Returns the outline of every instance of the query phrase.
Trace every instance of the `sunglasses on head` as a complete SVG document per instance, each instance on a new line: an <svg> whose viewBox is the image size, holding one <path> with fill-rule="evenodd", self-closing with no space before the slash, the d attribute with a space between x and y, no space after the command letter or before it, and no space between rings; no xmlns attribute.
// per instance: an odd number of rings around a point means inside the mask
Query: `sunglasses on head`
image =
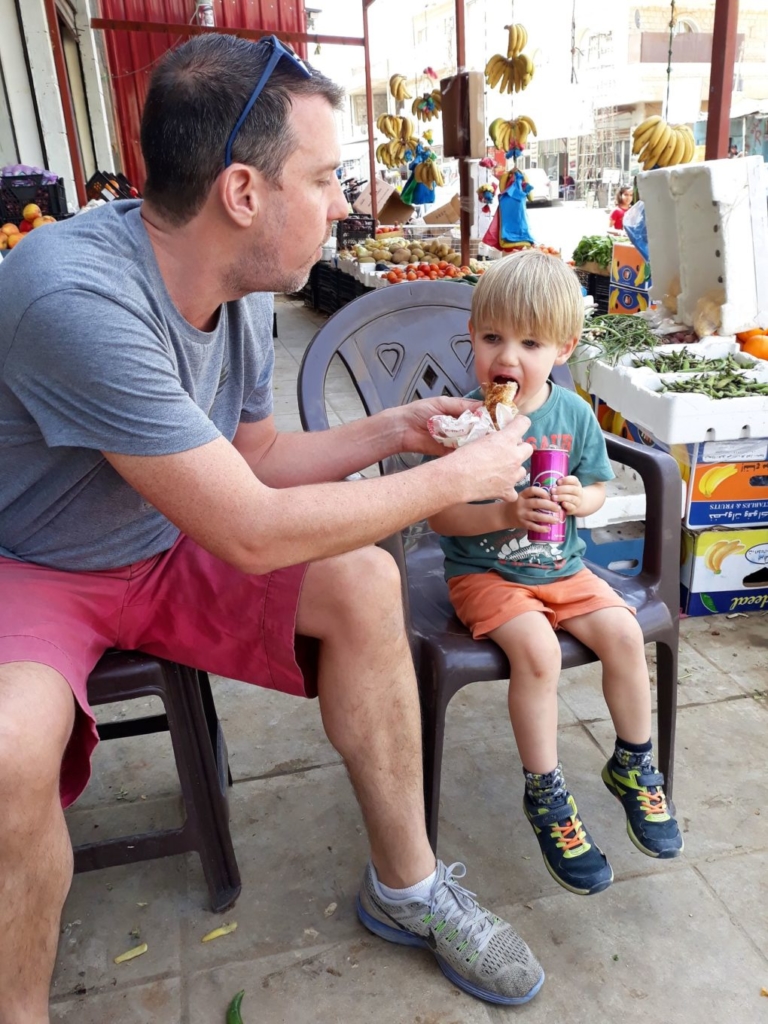
<svg viewBox="0 0 768 1024"><path fill-rule="evenodd" d="M224 168L230 167L232 160L232 147L239 131L264 88L267 82L280 60L285 57L303 78L310 78L312 73L305 62L278 40L276 36L272 35L261 41L272 48L272 53L247 103L232 130L226 144L224 162Z"/></svg>

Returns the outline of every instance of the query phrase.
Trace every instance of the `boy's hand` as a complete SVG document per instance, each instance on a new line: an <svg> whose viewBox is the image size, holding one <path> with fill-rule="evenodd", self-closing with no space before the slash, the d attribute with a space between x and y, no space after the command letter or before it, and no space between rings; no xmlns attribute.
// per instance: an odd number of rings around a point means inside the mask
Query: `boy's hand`
<svg viewBox="0 0 768 1024"><path fill-rule="evenodd" d="M556 487L552 489L552 498L559 503L567 515L575 515L580 506L583 498L583 489L581 484L577 477L573 476L566 476L559 481Z"/></svg>
<svg viewBox="0 0 768 1024"><path fill-rule="evenodd" d="M528 487L519 493L517 502L509 508L510 527L523 528L533 533L545 533L554 522L562 521L563 511L559 504L551 500L547 490L539 487Z"/></svg>

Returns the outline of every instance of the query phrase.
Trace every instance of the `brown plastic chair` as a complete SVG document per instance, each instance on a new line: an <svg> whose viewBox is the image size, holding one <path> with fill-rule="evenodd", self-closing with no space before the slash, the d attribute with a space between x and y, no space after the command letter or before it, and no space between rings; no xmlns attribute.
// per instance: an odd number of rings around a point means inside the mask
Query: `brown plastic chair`
<svg viewBox="0 0 768 1024"><path fill-rule="evenodd" d="M85 871L195 851L199 854L209 891L212 911L218 913L233 905L241 892L241 882L230 833L227 785L231 784L226 743L216 711L207 674L144 653L111 651L101 659L88 680L88 695L92 705L125 701L148 696L159 696L164 703L165 713L98 725L101 740L147 734L167 730L170 734L185 807L185 822L177 828L123 837L82 845L75 849L75 871Z"/></svg>
<svg viewBox="0 0 768 1024"><path fill-rule="evenodd" d="M466 283L416 282L374 291L342 308L318 331L305 354L299 374L298 395L304 430L329 429L324 393L326 374L335 354L344 361L368 415L427 396L467 394L474 387L471 346L467 328L472 292ZM445 715L449 700L469 682L508 678L509 666L502 650L490 640L474 641L452 611L442 570L443 556L436 537L423 522L386 541L408 583L403 591L422 703L426 815L431 843L436 846ZM642 572L629 578L590 563L590 569L610 583L634 607L646 641L656 643L658 691L658 760L671 799L676 716L679 630L680 475L676 462L670 456L606 434L609 458L635 469L643 480L647 498L646 528ZM559 634L564 669L596 661L595 654L562 630ZM380 466L383 473L400 471L414 462L406 456L391 458ZM562 386L573 387L568 369L556 366L553 378Z"/></svg>

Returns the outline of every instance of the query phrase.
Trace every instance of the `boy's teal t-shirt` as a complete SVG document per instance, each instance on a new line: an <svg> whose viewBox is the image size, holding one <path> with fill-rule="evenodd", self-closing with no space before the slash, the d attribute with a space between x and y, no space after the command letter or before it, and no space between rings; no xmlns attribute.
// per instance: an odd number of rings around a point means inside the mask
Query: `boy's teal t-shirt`
<svg viewBox="0 0 768 1024"><path fill-rule="evenodd" d="M579 538L574 515L566 518L566 537L562 544L529 539L526 529L509 529L480 536L464 537L441 537L440 541L445 557L445 579L467 574L494 571L512 582L535 585L574 575L584 567L581 558L586 545ZM575 393L551 384L551 394L543 406L529 415L531 426L525 440L535 448L555 447L569 450L569 474L577 477L584 486L614 478L601 429L588 403ZM482 390L478 388L466 397L482 400ZM518 492L529 486L529 474L517 487Z"/></svg>

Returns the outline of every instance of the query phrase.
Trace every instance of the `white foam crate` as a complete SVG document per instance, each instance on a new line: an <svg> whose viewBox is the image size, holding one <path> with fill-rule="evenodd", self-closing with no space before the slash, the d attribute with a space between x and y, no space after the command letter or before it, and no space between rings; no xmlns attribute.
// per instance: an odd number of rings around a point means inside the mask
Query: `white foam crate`
<svg viewBox="0 0 768 1024"><path fill-rule="evenodd" d="M726 159L659 169L638 175L639 194L644 201L653 281L651 297L662 300L678 278L679 288L677 318L692 327L700 300L720 294L725 298L720 311L720 334L731 335L755 327L768 327L768 218L765 165L761 155L734 160Z"/></svg>
<svg viewBox="0 0 768 1024"><path fill-rule="evenodd" d="M694 344L659 346L653 350L627 354L616 367L596 358L589 360L590 353L598 354L598 349L580 344L569 367L576 382L585 390L596 395L625 418L650 433L665 444L682 444L768 436L768 397L762 396L715 400L696 394L658 393L665 380L690 377L688 373L659 375L647 367L634 367L630 365L633 358L653 352L662 353L686 349L707 359L719 358L731 353L745 366L745 376L768 382L768 361L754 359L741 353L734 340L714 337Z"/></svg>
<svg viewBox="0 0 768 1024"><path fill-rule="evenodd" d="M595 529L623 523L645 521L646 502L644 486L639 474L621 463L610 461L616 477L606 483L606 500L602 508L589 516L583 518L577 517L577 527Z"/></svg>

